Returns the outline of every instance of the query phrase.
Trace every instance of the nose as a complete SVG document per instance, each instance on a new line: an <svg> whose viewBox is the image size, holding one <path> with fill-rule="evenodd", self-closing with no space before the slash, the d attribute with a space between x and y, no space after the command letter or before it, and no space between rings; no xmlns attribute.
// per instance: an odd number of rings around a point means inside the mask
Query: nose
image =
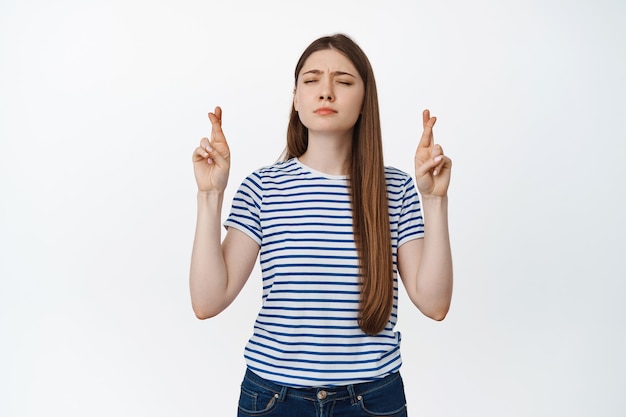
<svg viewBox="0 0 626 417"><path fill-rule="evenodd" d="M328 80L326 80L320 83L319 101L331 101L331 103L334 99L334 94L332 86L332 83Z"/></svg>

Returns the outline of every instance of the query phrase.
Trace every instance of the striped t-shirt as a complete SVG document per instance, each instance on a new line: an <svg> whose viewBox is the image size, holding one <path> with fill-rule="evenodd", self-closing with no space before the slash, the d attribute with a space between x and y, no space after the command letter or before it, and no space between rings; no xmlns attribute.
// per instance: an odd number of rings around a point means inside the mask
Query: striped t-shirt
<svg viewBox="0 0 626 417"><path fill-rule="evenodd" d="M397 320L398 282L396 256L398 247L409 240L423 237L423 221L420 202L413 180L408 174L394 168L385 168L394 266L394 301L390 320L382 332L374 336L366 335L357 324L360 288L356 247L354 241L348 177L334 176L315 171L293 158L256 171L244 180L234 198L231 212L224 225L242 230L260 245L260 263L263 281L262 306L255 323L253 334L246 346L244 355L249 369L264 378L286 386L301 387L345 385L373 380L398 370L401 364L400 348L400 333L393 330Z"/></svg>

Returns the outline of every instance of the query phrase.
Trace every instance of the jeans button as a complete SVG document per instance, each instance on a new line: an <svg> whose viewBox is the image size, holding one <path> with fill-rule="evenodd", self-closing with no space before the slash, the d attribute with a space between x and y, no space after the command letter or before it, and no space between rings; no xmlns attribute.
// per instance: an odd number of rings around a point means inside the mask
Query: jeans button
<svg viewBox="0 0 626 417"><path fill-rule="evenodd" d="M320 400L324 400L327 396L327 392L324 390L322 390L317 393L317 398Z"/></svg>

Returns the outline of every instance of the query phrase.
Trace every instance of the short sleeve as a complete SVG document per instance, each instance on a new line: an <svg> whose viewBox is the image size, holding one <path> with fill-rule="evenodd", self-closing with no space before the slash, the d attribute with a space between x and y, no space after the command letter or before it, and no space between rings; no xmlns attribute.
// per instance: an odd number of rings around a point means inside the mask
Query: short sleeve
<svg viewBox="0 0 626 417"><path fill-rule="evenodd" d="M398 247L411 240L424 237L424 222L420 198L413 180L409 175L404 185L400 217L398 225Z"/></svg>
<svg viewBox="0 0 626 417"><path fill-rule="evenodd" d="M245 233L261 246L262 238L261 215L262 194L263 196L262 185L262 179L257 171L247 177L241 184L233 199L231 210L229 215L224 223L225 228L233 227Z"/></svg>

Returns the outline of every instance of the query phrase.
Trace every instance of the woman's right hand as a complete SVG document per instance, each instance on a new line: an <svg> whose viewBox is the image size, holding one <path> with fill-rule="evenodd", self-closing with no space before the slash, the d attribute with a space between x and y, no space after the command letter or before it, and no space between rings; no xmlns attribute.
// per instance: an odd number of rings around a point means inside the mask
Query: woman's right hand
<svg viewBox="0 0 626 417"><path fill-rule="evenodd" d="M201 139L199 147L195 149L192 158L194 166L194 172L199 191L208 192L222 192L225 190L228 180L230 165L230 150L221 126L222 122L222 111L220 107L216 107L214 113L209 111L208 116L212 126L210 140L206 137Z"/></svg>

